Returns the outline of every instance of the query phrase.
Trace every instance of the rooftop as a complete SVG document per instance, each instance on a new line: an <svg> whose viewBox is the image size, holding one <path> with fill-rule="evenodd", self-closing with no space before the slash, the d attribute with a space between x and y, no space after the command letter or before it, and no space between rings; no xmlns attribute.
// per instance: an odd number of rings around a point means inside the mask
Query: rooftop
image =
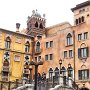
<svg viewBox="0 0 90 90"><path fill-rule="evenodd" d="M76 5L76 7L72 8L71 7L72 13L73 11L86 6L90 5L90 0L87 1Z"/></svg>

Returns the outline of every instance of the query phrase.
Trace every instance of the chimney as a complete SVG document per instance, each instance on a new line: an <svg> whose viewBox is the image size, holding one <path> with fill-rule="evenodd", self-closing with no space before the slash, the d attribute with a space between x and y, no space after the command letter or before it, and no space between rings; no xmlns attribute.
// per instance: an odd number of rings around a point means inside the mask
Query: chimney
<svg viewBox="0 0 90 90"><path fill-rule="evenodd" d="M16 32L19 32L20 24L21 23L16 23Z"/></svg>

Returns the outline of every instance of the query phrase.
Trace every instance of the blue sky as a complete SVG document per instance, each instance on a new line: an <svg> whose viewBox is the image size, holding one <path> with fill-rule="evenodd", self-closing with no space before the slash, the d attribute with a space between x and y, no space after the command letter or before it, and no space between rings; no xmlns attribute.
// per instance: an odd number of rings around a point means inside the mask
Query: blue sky
<svg viewBox="0 0 90 90"><path fill-rule="evenodd" d="M69 23L73 24L73 14L71 10L71 8L75 7L75 5L86 1L87 0L0 0L0 28L8 29L9 30L14 31L16 30L15 25L17 22L21 24L21 28L20 29L26 28L26 25L27 17L31 15L32 14L32 10L33 10L37 9L40 14L43 15L45 12L46 16L46 25L47 27L56 24L66 21L71 22Z"/></svg>

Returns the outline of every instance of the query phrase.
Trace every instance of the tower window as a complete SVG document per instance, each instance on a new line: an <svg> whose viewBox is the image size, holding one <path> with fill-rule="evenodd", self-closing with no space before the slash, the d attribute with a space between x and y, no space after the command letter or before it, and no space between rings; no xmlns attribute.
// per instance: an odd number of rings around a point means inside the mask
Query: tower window
<svg viewBox="0 0 90 90"><path fill-rule="evenodd" d="M79 18L79 23L81 23L81 18Z"/></svg>
<svg viewBox="0 0 90 90"><path fill-rule="evenodd" d="M35 27L38 27L38 22L36 22L35 25Z"/></svg>
<svg viewBox="0 0 90 90"><path fill-rule="evenodd" d="M76 19L76 26L78 23L78 19Z"/></svg>
<svg viewBox="0 0 90 90"><path fill-rule="evenodd" d="M42 29L43 29L43 26L41 22L39 27Z"/></svg>
<svg viewBox="0 0 90 90"><path fill-rule="evenodd" d="M82 15L82 22L84 22L84 17Z"/></svg>

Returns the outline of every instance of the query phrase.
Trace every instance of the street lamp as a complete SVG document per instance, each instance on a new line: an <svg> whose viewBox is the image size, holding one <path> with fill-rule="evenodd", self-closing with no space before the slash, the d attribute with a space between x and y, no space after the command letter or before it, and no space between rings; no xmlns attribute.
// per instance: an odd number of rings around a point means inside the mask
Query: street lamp
<svg viewBox="0 0 90 90"><path fill-rule="evenodd" d="M60 74L62 74L61 69L62 59L59 60L60 70Z"/></svg>
<svg viewBox="0 0 90 90"><path fill-rule="evenodd" d="M39 65L43 65L43 62L42 61L36 62L32 60L30 63L30 65L34 65L35 67L35 83L34 90L37 90L37 77L38 67Z"/></svg>
<svg viewBox="0 0 90 90"><path fill-rule="evenodd" d="M68 77L72 77L72 73L73 69L70 63L68 65L68 70L67 68L68 72Z"/></svg>

